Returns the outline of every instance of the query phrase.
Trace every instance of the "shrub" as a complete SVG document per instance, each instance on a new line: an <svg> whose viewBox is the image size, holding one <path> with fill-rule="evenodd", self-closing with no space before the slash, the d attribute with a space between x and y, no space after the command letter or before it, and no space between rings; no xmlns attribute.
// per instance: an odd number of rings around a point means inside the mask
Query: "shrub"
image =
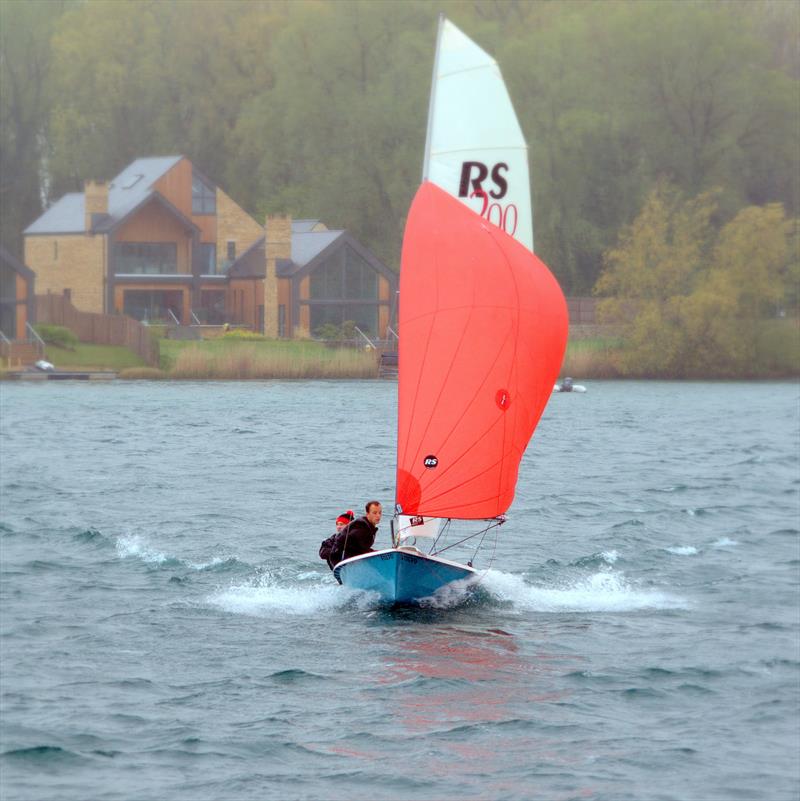
<svg viewBox="0 0 800 801"><path fill-rule="evenodd" d="M339 325L332 323L326 323L318 327L313 333L315 338L325 341L349 341L355 339L357 335L356 330L356 324L353 320L348 320Z"/></svg>
<svg viewBox="0 0 800 801"><path fill-rule="evenodd" d="M69 329L62 326L46 324L40 324L33 327L38 335L43 339L45 343L70 350L74 350L79 341L76 335Z"/></svg>
<svg viewBox="0 0 800 801"><path fill-rule="evenodd" d="M240 340L257 341L264 341L266 338L262 335L246 329L232 329L224 333L221 338L226 339Z"/></svg>
<svg viewBox="0 0 800 801"><path fill-rule="evenodd" d="M320 326L313 331L314 337L323 340L337 340L341 338L341 327L332 323L327 323Z"/></svg>

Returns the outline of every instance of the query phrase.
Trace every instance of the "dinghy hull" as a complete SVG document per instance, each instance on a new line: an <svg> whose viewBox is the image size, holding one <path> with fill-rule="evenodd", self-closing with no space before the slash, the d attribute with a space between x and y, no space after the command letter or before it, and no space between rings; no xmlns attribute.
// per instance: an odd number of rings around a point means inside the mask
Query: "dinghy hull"
<svg viewBox="0 0 800 801"><path fill-rule="evenodd" d="M378 593L383 603L414 603L431 596L447 584L475 576L476 572L473 568L424 554L415 548L402 547L364 554L342 561L335 568L334 575L343 585L355 589Z"/></svg>

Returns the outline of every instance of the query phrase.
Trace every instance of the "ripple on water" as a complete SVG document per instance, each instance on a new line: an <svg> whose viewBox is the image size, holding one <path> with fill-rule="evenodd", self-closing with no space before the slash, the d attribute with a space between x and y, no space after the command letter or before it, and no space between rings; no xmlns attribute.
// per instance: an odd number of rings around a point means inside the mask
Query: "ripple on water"
<svg viewBox="0 0 800 801"><path fill-rule="evenodd" d="M681 546L672 546L663 549L667 552L675 555L686 556L697 555L699 552L695 546L687 545Z"/></svg>
<svg viewBox="0 0 800 801"><path fill-rule="evenodd" d="M85 757L79 754L59 746L45 745L38 745L29 747L13 749L3 752L0 757L3 761L14 762L22 762L42 769L59 764L85 762Z"/></svg>
<svg viewBox="0 0 800 801"><path fill-rule="evenodd" d="M0 756L0 796L44 800L170 797L171 801L372 797L388 801L450 798L639 799L653 788L652 777L670 776L663 797L695 800L697 787L719 787L721 798L772 801L796 796L795 714L800 663L797 653L797 446L785 433L797 420L797 390L780 384L604 382L580 404L550 404L521 470L515 505L498 539L497 558L481 584L438 596L422 608L391 608L337 586L315 551L336 514L375 495L391 508L396 385L372 382L65 385L2 388L2 518L3 752Z"/></svg>

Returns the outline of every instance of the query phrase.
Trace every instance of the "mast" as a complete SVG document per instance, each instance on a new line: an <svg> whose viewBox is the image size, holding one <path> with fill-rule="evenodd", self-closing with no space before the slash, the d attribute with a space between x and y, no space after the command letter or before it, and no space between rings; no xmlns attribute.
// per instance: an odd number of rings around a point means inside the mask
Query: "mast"
<svg viewBox="0 0 800 801"><path fill-rule="evenodd" d="M429 101L429 109L426 134L426 138L422 176L422 182L427 181L429 170L430 151L433 119L433 113L437 84L439 58L445 17L443 12L440 12L438 19L437 40L433 67L431 91Z"/></svg>

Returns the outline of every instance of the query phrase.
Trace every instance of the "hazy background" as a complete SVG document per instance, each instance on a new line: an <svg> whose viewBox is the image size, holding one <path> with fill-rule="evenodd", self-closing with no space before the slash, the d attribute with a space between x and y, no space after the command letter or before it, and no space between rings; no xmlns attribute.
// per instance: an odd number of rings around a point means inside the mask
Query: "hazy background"
<svg viewBox="0 0 800 801"><path fill-rule="evenodd" d="M690 196L718 187L720 223L745 206L781 203L791 218L798 205L800 112L798 101L800 10L791 0L679 0L532 1L462 0L420 1L238 0L0 0L0 143L4 244L19 250L22 230L42 212L42 204L82 188L85 178L108 180L133 159L147 155L183 154L257 218L269 211L323 219L330 227L346 227L386 262L396 266L406 211L419 182L437 18L440 9L499 61L529 143L537 249L570 295L590 292L600 272L603 251L615 244L620 228L633 220L656 183L665 179Z"/></svg>

